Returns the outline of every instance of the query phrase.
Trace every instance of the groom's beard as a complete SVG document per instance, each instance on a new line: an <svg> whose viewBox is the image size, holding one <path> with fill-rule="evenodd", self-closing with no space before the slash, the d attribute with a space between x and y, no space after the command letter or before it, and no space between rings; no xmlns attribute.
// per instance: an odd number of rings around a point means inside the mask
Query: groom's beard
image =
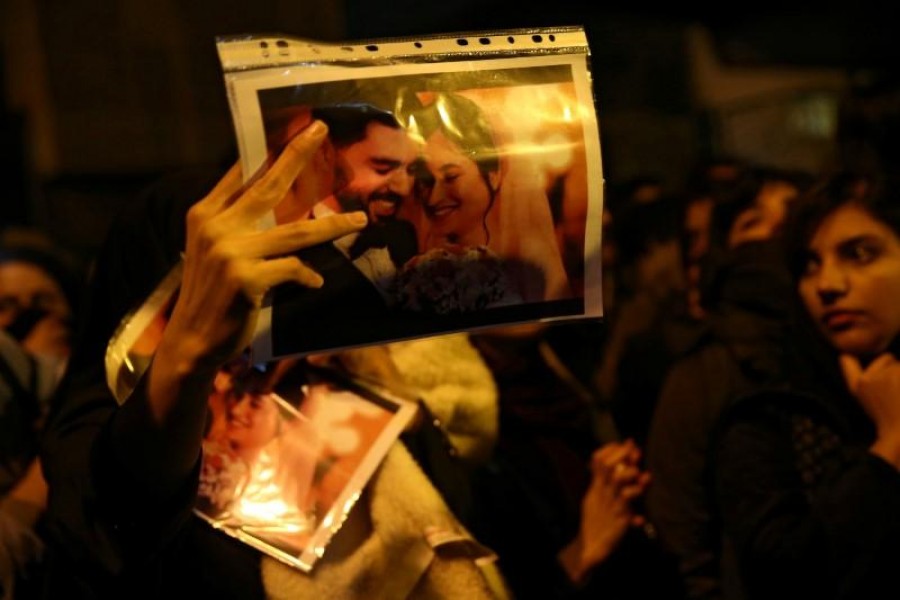
<svg viewBox="0 0 900 600"><path fill-rule="evenodd" d="M365 211L371 221L388 220L396 218L400 206L404 197L388 190L376 190L367 197L360 191L346 188L335 194L344 212Z"/></svg>

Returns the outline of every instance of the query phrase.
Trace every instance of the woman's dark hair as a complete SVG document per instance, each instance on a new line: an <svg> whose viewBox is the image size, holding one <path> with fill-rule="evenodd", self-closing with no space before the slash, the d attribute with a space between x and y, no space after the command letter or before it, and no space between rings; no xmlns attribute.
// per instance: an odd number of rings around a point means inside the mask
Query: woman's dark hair
<svg viewBox="0 0 900 600"><path fill-rule="evenodd" d="M314 119L322 120L329 128L329 139L336 148L345 147L364 139L369 123L376 123L398 130L402 125L397 115L413 109L418 103L417 99L407 87L388 85L377 79L359 81L351 80L308 86L300 86L267 90L260 97L261 108L264 116L268 148L274 154L278 154L296 133Z"/></svg>
<svg viewBox="0 0 900 600"><path fill-rule="evenodd" d="M367 128L370 123L377 123L393 129L399 129L400 125L395 116L386 110L364 103L351 103L347 104L317 107L312 110L312 117L323 121L329 128L329 138L336 148L340 148L348 146L363 140L366 136Z"/></svg>
<svg viewBox="0 0 900 600"><path fill-rule="evenodd" d="M895 176L849 171L840 171L826 176L794 202L789 213L786 231L786 246L790 269L795 281L802 275L808 255L808 244L825 218L841 207L851 204L860 208L877 220L888 226L900 237L900 181Z"/></svg>

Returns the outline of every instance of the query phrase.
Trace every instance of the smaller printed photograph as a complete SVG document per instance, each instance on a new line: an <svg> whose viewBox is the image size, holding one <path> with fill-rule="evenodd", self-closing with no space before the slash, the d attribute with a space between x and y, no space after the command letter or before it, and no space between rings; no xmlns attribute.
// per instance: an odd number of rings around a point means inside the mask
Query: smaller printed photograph
<svg viewBox="0 0 900 600"><path fill-rule="evenodd" d="M265 374L238 360L219 371L209 401L209 421L203 445L203 459L195 512L215 527L303 571L311 570L350 511L385 454L404 429L417 408L412 402L380 396L347 380L329 377L326 371L314 369L300 361ZM286 386L293 400L289 400L267 389ZM281 378L308 380L300 386L281 384Z"/></svg>
<svg viewBox="0 0 900 600"><path fill-rule="evenodd" d="M208 400L208 413L202 448L203 454L195 513L212 526L301 571L309 572L322 556L386 454L419 410L415 400L355 379L343 373L311 364L305 358L293 357L258 365L250 364L248 351L218 369ZM124 319L107 347L107 382L120 404L128 399L152 361L177 298L182 266L177 264L142 305Z"/></svg>

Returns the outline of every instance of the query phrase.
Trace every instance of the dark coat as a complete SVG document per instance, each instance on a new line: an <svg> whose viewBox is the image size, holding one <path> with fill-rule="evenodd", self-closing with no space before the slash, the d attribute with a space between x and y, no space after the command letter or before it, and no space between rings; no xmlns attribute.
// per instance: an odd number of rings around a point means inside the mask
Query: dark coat
<svg viewBox="0 0 900 600"><path fill-rule="evenodd" d="M890 464L868 451L872 429L858 426L863 422L840 410L826 397L784 392L766 392L745 399L728 413L715 440L716 494L727 534L734 544L742 578L749 598L773 600L792 598L850 599L877 598L896 588L896 565L900 563L900 473Z"/></svg>
<svg viewBox="0 0 900 600"><path fill-rule="evenodd" d="M184 217L189 204L210 190L219 174L200 178L194 174L173 178L122 210L96 260L85 317L79 328L74 353L45 430L41 460L51 488L47 518L49 560L46 597L74 599L123 598L262 598L258 553L249 547L230 540L192 515L196 477L171 497L163 497L139 483L117 462L107 435L117 404L106 384L104 357L107 343L125 314L143 301L179 258L184 242Z"/></svg>
<svg viewBox="0 0 900 600"><path fill-rule="evenodd" d="M776 243L753 243L739 247L719 269L708 292L711 308L705 333L693 349L673 364L667 376L652 420L648 441L648 466L654 478L648 493L647 508L662 542L679 560L679 567L690 599L741 598L740 586L736 579L730 549L724 546L712 488L710 443L713 432L723 411L741 396L756 390L782 385L787 378L784 347L789 332L791 283Z"/></svg>
<svg viewBox="0 0 900 600"><path fill-rule="evenodd" d="M712 448L715 498L727 539L734 550L740 575L748 599L778 600L784 598L858 599L883 597L896 587L896 565L900 563L900 474L894 466L868 451L875 437L874 425L845 386L834 351L821 338L802 310L797 311L786 361L790 384L781 390L762 390L747 396L726 411L713 434Z"/></svg>

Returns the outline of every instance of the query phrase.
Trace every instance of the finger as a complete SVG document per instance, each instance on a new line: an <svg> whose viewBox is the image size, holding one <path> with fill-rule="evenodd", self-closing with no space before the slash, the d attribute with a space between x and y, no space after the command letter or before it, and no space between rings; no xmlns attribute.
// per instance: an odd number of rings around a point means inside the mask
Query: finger
<svg viewBox="0 0 900 600"><path fill-rule="evenodd" d="M294 182L306 166L327 135L328 127L320 121L315 121L294 137L284 149L272 167L265 172L228 210L238 222L250 222L255 221L282 201Z"/></svg>
<svg viewBox="0 0 900 600"><path fill-rule="evenodd" d="M595 463L604 461L606 457L613 453L621 444L614 442L610 442L605 444L600 448L593 452L591 462Z"/></svg>
<svg viewBox="0 0 900 600"><path fill-rule="evenodd" d="M232 241L235 255L247 258L261 258L291 253L297 250L335 239L362 229L368 221L365 211L342 214L337 214L318 219L304 219L280 225L264 231L257 231Z"/></svg>
<svg viewBox="0 0 900 600"><path fill-rule="evenodd" d="M892 354L888 352L882 354L869 364L865 370L867 372L876 372L887 368L896 362L896 360Z"/></svg>
<svg viewBox="0 0 900 600"><path fill-rule="evenodd" d="M641 459L642 453L639 447L635 444L631 444L629 448L628 452L624 460L628 463L634 465L638 465Z"/></svg>
<svg viewBox="0 0 900 600"><path fill-rule="evenodd" d="M619 493L619 497L624 500L629 502L639 497L643 494L645 490L643 486L637 485L633 485L631 486L627 486L621 489Z"/></svg>
<svg viewBox="0 0 900 600"><path fill-rule="evenodd" d="M858 389L860 379L862 375L862 368L858 359L854 356L847 354L841 354L839 358L840 366L846 383L849 390L855 395Z"/></svg>
<svg viewBox="0 0 900 600"><path fill-rule="evenodd" d="M606 467L611 469L617 464L625 461L632 450L626 445L621 445L616 448L606 456L604 456L602 461Z"/></svg>
<svg viewBox="0 0 900 600"><path fill-rule="evenodd" d="M317 288L323 286L324 280L320 275L297 258L292 256L263 261L254 263L248 270L249 272L245 279L245 288L253 299L259 299L270 289L281 284L291 282L310 288Z"/></svg>
<svg viewBox="0 0 900 600"><path fill-rule="evenodd" d="M636 463L640 459L641 453L640 449L632 437L625 440L624 445L626 451L626 455L623 460Z"/></svg>
<svg viewBox="0 0 900 600"><path fill-rule="evenodd" d="M640 470L633 466L629 466L624 463L619 463L613 468L612 475L612 482L616 485L623 486L636 481L640 475Z"/></svg>

